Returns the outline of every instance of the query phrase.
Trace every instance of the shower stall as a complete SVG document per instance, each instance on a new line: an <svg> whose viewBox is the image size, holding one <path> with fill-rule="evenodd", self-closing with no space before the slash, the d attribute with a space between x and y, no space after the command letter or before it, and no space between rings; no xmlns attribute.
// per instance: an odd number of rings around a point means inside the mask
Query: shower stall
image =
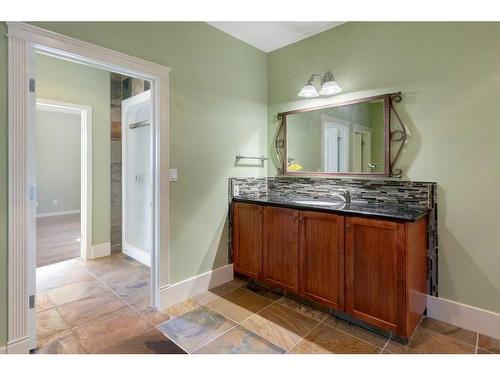
<svg viewBox="0 0 500 375"><path fill-rule="evenodd" d="M152 147L151 120L152 116L151 97L151 91L148 90L122 101L122 219L122 247L125 254L146 265L151 267L151 261L153 241L153 194Z"/></svg>

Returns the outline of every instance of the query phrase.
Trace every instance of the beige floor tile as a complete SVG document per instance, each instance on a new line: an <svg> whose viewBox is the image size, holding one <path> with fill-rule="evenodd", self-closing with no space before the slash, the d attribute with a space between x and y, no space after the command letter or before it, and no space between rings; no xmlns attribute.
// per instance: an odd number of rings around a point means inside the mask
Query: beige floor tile
<svg viewBox="0 0 500 375"><path fill-rule="evenodd" d="M36 298L36 306L37 312L43 311L51 308L55 306L48 297L48 295L43 291L37 291Z"/></svg>
<svg viewBox="0 0 500 375"><path fill-rule="evenodd" d="M115 312L83 324L72 329L74 333L87 352L93 353L97 353L107 348L115 345L123 341L147 330L153 326L144 319L136 312L132 309L128 307L119 310Z"/></svg>
<svg viewBox="0 0 500 375"><path fill-rule="evenodd" d="M113 255L107 257L99 258L95 260L87 262L86 265L87 269L93 274L98 277L109 275L116 273L121 273L128 272L136 270L135 266L130 262L126 260L120 255Z"/></svg>
<svg viewBox="0 0 500 375"><path fill-rule="evenodd" d="M313 331L297 344L290 352L292 354L324 354L328 353L341 354L370 354L379 353L381 349L377 347L350 335L342 331L321 323L313 329Z"/></svg>
<svg viewBox="0 0 500 375"><path fill-rule="evenodd" d="M489 352L481 348L477 348L477 353L475 354L484 354L495 355L499 353L495 353Z"/></svg>
<svg viewBox="0 0 500 375"><path fill-rule="evenodd" d="M190 299L174 305L162 311L167 314L171 317L171 318L179 316L188 312L200 306L201 305L197 302L191 299Z"/></svg>
<svg viewBox="0 0 500 375"><path fill-rule="evenodd" d="M196 351L199 354L283 354L284 350L278 347L250 331L240 326L238 326L231 329L227 332Z"/></svg>
<svg viewBox="0 0 500 375"><path fill-rule="evenodd" d="M444 335L454 339L468 343L472 345L476 345L477 337L477 333L466 329L460 328L450 324L436 320L426 317L424 317L421 322L420 326L424 328L432 331L436 333Z"/></svg>
<svg viewBox="0 0 500 375"><path fill-rule="evenodd" d="M328 325L341 330L349 334L380 348L384 348L389 340L388 338L373 332L369 330L350 323L346 321L333 316L327 316L329 317L323 322Z"/></svg>
<svg viewBox="0 0 500 375"><path fill-rule="evenodd" d="M105 275L99 278L103 281L128 303L132 305L137 303L149 297L150 293L150 276L136 267L133 271L122 273L113 273L109 275Z"/></svg>
<svg viewBox="0 0 500 375"><path fill-rule="evenodd" d="M203 305L219 297L218 295L210 291L207 291L190 298L190 300L198 304L199 305Z"/></svg>
<svg viewBox="0 0 500 375"><path fill-rule="evenodd" d="M281 299L276 303L289 308L304 315L313 319L317 321L322 321L329 316L329 314L298 302L290 298L285 297Z"/></svg>
<svg viewBox="0 0 500 375"><path fill-rule="evenodd" d="M75 336L68 330L66 330L61 332L39 340L38 345L36 351L37 354L84 354L85 350Z"/></svg>
<svg viewBox="0 0 500 375"><path fill-rule="evenodd" d="M209 290L211 292L219 296L223 295L237 288L236 286L228 282L228 283L223 284L213 288Z"/></svg>
<svg viewBox="0 0 500 375"><path fill-rule="evenodd" d="M312 330L314 326L318 324L316 321L292 310L278 304L272 304L242 323L243 326L276 345L288 351L303 337Z"/></svg>
<svg viewBox="0 0 500 375"><path fill-rule="evenodd" d="M146 299L132 306L143 316L143 317L154 325L158 325L170 319L170 316L164 311L159 311L150 306L150 302L149 299Z"/></svg>
<svg viewBox="0 0 500 375"><path fill-rule="evenodd" d="M108 289L102 285L102 283L95 279L87 281L79 282L73 284L69 284L64 286L49 290L46 292L51 301L57 306L59 306L68 303L100 293L106 292Z"/></svg>
<svg viewBox="0 0 500 375"><path fill-rule="evenodd" d="M229 281L229 285L230 284L238 288L240 288L248 284L248 281L244 279L237 277L236 276L233 280Z"/></svg>
<svg viewBox="0 0 500 375"><path fill-rule="evenodd" d="M418 327L407 345L400 344L391 340L383 350L398 354L471 354L475 353L475 346L454 339L441 334L438 334L422 327Z"/></svg>
<svg viewBox="0 0 500 375"><path fill-rule="evenodd" d="M206 306L214 310L238 323L239 323L248 318L273 302L244 289L236 289L206 304Z"/></svg>
<svg viewBox="0 0 500 375"><path fill-rule="evenodd" d="M189 353L193 352L213 339L235 326L235 323L214 311L204 306L188 312L180 316L170 320L158 326L158 329L168 336L172 340Z"/></svg>
<svg viewBox="0 0 500 375"><path fill-rule="evenodd" d="M495 353L500 353L500 340L481 334L479 334L478 343L478 347L483 349L488 352Z"/></svg>
<svg viewBox="0 0 500 375"><path fill-rule="evenodd" d="M74 327L97 318L112 313L128 305L119 298L111 291L105 291L102 293L96 294L62 305L57 308L59 312L68 324L72 327Z"/></svg>
<svg viewBox="0 0 500 375"><path fill-rule="evenodd" d="M104 354L186 354L186 352L173 342L166 336L156 329L152 329L140 334L102 352Z"/></svg>
<svg viewBox="0 0 500 375"><path fill-rule="evenodd" d="M41 283L45 290L56 288L66 285L79 282L94 280L94 277L79 260L65 261L67 262L57 263L37 269L36 273L37 281Z"/></svg>
<svg viewBox="0 0 500 375"><path fill-rule="evenodd" d="M67 325L59 313L55 308L47 310L37 313L37 338L41 339L46 337L63 331L67 329Z"/></svg>
<svg viewBox="0 0 500 375"><path fill-rule="evenodd" d="M284 296L271 290L263 287L256 284L248 283L244 288L248 289L254 293L271 300L276 301L283 297Z"/></svg>

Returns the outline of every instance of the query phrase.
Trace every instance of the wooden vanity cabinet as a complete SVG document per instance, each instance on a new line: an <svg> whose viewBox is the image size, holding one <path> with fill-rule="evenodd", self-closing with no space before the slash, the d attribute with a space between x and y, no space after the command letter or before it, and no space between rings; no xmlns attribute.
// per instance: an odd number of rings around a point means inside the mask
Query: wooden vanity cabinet
<svg viewBox="0 0 500 375"><path fill-rule="evenodd" d="M405 223L356 217L346 217L346 307L345 312L350 315L380 328L391 331L402 337L410 337L426 308L427 243L427 217L423 218L415 222Z"/></svg>
<svg viewBox="0 0 500 375"><path fill-rule="evenodd" d="M299 210L268 206L264 207L263 228L263 274L262 281L279 288L295 293L299 292Z"/></svg>
<svg viewBox="0 0 500 375"><path fill-rule="evenodd" d="M413 222L402 222L350 216L236 202L233 206L233 236L234 270L239 273L335 309L379 328L393 332L403 338L409 338L420 320L426 307L427 257L427 216Z"/></svg>
<svg viewBox="0 0 500 375"><path fill-rule="evenodd" d="M300 211L300 295L307 298L341 311L344 310L344 216L327 213Z"/></svg>
<svg viewBox="0 0 500 375"><path fill-rule="evenodd" d="M234 271L257 280L262 280L262 251L263 241L262 237L263 231L263 208L261 205L245 203L236 203L233 205L232 228L232 237L233 259Z"/></svg>

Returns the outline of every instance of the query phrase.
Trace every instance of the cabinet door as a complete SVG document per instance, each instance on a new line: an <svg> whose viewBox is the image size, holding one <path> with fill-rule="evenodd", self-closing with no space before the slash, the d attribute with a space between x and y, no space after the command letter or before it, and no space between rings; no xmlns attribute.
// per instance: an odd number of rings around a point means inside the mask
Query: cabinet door
<svg viewBox="0 0 500 375"><path fill-rule="evenodd" d="M260 280L262 275L261 271L262 269L262 216L263 208L259 205L243 203L235 203L233 206L233 245L233 255L234 271L255 279Z"/></svg>
<svg viewBox="0 0 500 375"><path fill-rule="evenodd" d="M359 218L346 218L346 312L357 318L384 329L394 331L404 336L405 306L405 274L406 270L405 251L405 225L389 221Z"/></svg>
<svg viewBox="0 0 500 375"><path fill-rule="evenodd" d="M273 207L264 207L264 225L263 232L264 241L263 252L264 256L263 263L263 281L275 286L295 293L299 293L299 250L298 221L299 213L297 210Z"/></svg>
<svg viewBox="0 0 500 375"><path fill-rule="evenodd" d="M300 294L305 297L339 310L344 310L344 217L338 215L305 211L300 213Z"/></svg>

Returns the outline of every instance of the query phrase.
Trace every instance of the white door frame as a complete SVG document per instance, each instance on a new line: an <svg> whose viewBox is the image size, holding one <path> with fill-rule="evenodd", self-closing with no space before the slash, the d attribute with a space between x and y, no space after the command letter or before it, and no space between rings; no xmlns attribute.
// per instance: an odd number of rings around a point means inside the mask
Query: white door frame
<svg viewBox="0 0 500 375"><path fill-rule="evenodd" d="M81 241L81 257L86 260L94 257L92 251L92 107L88 106L40 98L36 98L36 109L46 111L75 114L79 115L81 124L80 135L81 154L80 159L80 171L81 177L80 182L81 190L80 217ZM34 167L31 172L37 174Z"/></svg>
<svg viewBox="0 0 500 375"><path fill-rule="evenodd" d="M153 206L154 216L153 251L151 273L151 305L157 308L159 300L159 290L168 286L169 171L169 108L169 78L170 68L105 48L20 22L7 22L8 32L8 223L8 332L7 351L11 353L25 353L32 349L35 334L33 319L35 315L33 286L36 282L35 265L33 258L35 251L35 215L36 185L32 178L34 156L32 152L34 121L34 105L32 87L36 83L29 80L36 76L31 63L36 52L130 76L151 81L153 117L152 121L153 153Z"/></svg>

